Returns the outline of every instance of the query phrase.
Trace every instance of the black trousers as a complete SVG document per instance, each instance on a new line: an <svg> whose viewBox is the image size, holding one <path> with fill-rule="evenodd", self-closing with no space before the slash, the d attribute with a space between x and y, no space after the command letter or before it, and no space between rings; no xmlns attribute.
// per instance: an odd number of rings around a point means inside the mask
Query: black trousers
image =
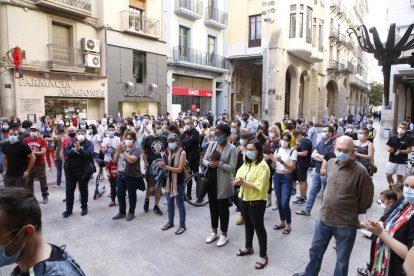
<svg viewBox="0 0 414 276"><path fill-rule="evenodd" d="M241 209L242 213L245 223L245 248L253 248L253 242L254 232L256 232L258 239L260 250L260 257L267 257L267 233L264 224L264 215L266 208L266 200L258 200L256 201L241 201Z"/></svg>
<svg viewBox="0 0 414 276"><path fill-rule="evenodd" d="M90 175L86 176L79 174L75 174L69 170L67 170L66 172L65 170L66 182L66 209L67 211L71 211L73 210L74 200L74 193L76 188L76 184L79 183L79 187L81 202L81 209L83 210L87 210L88 206L87 207L88 199L88 183L90 179Z"/></svg>
<svg viewBox="0 0 414 276"><path fill-rule="evenodd" d="M229 198L221 199L217 199L217 177L209 177L210 181L209 187L207 192L209 200L209 205L211 221L211 225L213 229L217 229L219 221L220 219L220 229L223 233L227 233L228 229L229 221Z"/></svg>

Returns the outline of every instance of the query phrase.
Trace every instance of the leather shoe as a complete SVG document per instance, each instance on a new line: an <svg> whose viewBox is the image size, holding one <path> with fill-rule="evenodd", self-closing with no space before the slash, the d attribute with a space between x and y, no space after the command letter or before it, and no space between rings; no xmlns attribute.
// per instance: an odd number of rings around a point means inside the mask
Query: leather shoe
<svg viewBox="0 0 414 276"><path fill-rule="evenodd" d="M88 210L87 209L83 209L81 212L81 216L85 216L88 212Z"/></svg>
<svg viewBox="0 0 414 276"><path fill-rule="evenodd" d="M68 217L71 215L72 215L72 211L70 211L66 210L66 211L62 213L63 218L67 218Z"/></svg>

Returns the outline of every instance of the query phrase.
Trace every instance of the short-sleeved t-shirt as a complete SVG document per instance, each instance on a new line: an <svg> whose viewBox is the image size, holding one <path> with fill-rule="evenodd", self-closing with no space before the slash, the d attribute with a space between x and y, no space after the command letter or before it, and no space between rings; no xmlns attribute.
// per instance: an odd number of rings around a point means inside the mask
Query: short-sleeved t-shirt
<svg viewBox="0 0 414 276"><path fill-rule="evenodd" d="M2 143L2 147L3 153L7 158L7 165L6 176L13 177L22 177L24 172L27 168L28 164L28 160L27 156L32 152L31 148L26 144L22 142L18 141L18 142L11 144L10 142L6 142Z"/></svg>
<svg viewBox="0 0 414 276"><path fill-rule="evenodd" d="M140 159L140 152L138 148L134 147L132 150L126 152L129 154L137 157L138 159L136 162L132 163L127 162L125 159L123 154L119 154L119 155L117 163L118 167L118 171L120 175L125 175L131 177L138 177L141 175L140 164L139 157ZM125 147L124 150L126 150Z"/></svg>
<svg viewBox="0 0 414 276"><path fill-rule="evenodd" d="M318 153L324 156L328 153L332 151L333 151L333 139L331 139L326 145L325 143L325 139L322 139L317 146L316 149ZM315 172L318 173L320 173L320 169L322 165L322 161L319 161L315 160L315 164L316 164L315 168Z"/></svg>
<svg viewBox="0 0 414 276"><path fill-rule="evenodd" d="M146 154L146 157L149 165L151 165L154 160L156 159L161 158L161 153L165 151L166 150L168 146L167 139L165 136L155 137L152 135L148 135L150 136L146 136L142 142L142 147Z"/></svg>
<svg viewBox="0 0 414 276"><path fill-rule="evenodd" d="M104 138L102 143L102 147L107 147L105 146L109 145L113 146L111 148L107 148L105 153L104 160L104 161L109 162L112 158L113 153L121 142L119 138L119 137L114 136L116 137L111 138L107 137Z"/></svg>
<svg viewBox="0 0 414 276"><path fill-rule="evenodd" d="M45 139L41 137L34 138L30 137L24 139L24 143L28 145L34 153L39 152L44 148L47 148L47 143ZM45 165L46 163L45 159L45 155L41 155L43 156L36 156L35 166L36 165Z"/></svg>
<svg viewBox="0 0 414 276"><path fill-rule="evenodd" d="M398 136L394 136L389 139L386 146L393 147L395 151L394 152L389 154L389 162L397 164L403 164L406 162L408 158L408 154L403 154L401 153L395 156L395 152L398 150L404 150L412 146L412 139L407 135L402 136L404 137L399 138Z"/></svg>
<svg viewBox="0 0 414 276"><path fill-rule="evenodd" d="M308 151L307 156L302 156L304 157L298 156L297 161L297 166L300 167L308 167L310 166L312 151L312 141L307 138L303 138L300 142L298 147L297 148L297 152L301 152Z"/></svg>
<svg viewBox="0 0 414 276"><path fill-rule="evenodd" d="M284 163L288 163L289 164L291 160L297 160L297 152L295 149L287 148L280 148L275 151L274 156L280 156ZM284 165L279 162L276 162L276 170L283 171L289 171Z"/></svg>

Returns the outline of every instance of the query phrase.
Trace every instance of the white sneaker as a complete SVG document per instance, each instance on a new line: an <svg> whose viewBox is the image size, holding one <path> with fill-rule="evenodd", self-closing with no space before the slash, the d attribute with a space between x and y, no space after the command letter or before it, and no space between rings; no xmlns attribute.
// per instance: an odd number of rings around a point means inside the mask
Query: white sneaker
<svg viewBox="0 0 414 276"><path fill-rule="evenodd" d="M367 237L369 238L373 235L372 234L370 231L363 229L361 229L361 233Z"/></svg>
<svg viewBox="0 0 414 276"><path fill-rule="evenodd" d="M209 243L207 244L211 243L218 238L217 234L213 233L211 233L206 239L206 243Z"/></svg>
<svg viewBox="0 0 414 276"><path fill-rule="evenodd" d="M218 248L219 247L223 247L222 246L226 245L229 240L227 236L221 235L217 243Z"/></svg>
<svg viewBox="0 0 414 276"><path fill-rule="evenodd" d="M278 208L277 202L274 203L276 204L272 206L272 210L277 210Z"/></svg>
<svg viewBox="0 0 414 276"><path fill-rule="evenodd" d="M52 186L55 188L60 188L61 186L56 184Z"/></svg>

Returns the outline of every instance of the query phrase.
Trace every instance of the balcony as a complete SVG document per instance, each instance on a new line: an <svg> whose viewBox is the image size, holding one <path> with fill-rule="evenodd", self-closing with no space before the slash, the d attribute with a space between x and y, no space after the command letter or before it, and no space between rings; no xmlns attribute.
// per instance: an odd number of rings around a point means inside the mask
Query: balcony
<svg viewBox="0 0 414 276"><path fill-rule="evenodd" d="M154 39L160 39L160 21L158 20L147 17L134 13L128 11L121 12L122 26L121 24L122 31Z"/></svg>
<svg viewBox="0 0 414 276"><path fill-rule="evenodd" d="M217 55L190 48L179 46L173 47L173 63L178 66L204 70L219 73L228 73L228 64L225 58L222 56Z"/></svg>
<svg viewBox="0 0 414 276"><path fill-rule="evenodd" d="M341 11L341 1L339 0L331 0L330 8L332 12L335 12L340 13Z"/></svg>
<svg viewBox="0 0 414 276"><path fill-rule="evenodd" d="M355 75L351 75L349 79L350 84L359 88L365 91L370 91L370 85L360 78Z"/></svg>
<svg viewBox="0 0 414 276"><path fill-rule="evenodd" d="M354 64L348 61L347 64L347 68L346 66L347 70L346 68L348 74L352 74L355 73L355 68Z"/></svg>
<svg viewBox="0 0 414 276"><path fill-rule="evenodd" d="M214 28L218 30L222 30L227 28L227 13L226 13L215 8L211 6L210 6L205 9L205 17L204 24L208 26Z"/></svg>
<svg viewBox="0 0 414 276"><path fill-rule="evenodd" d="M82 61L82 54L80 49L72 47L68 45L53 43L46 45L48 46L49 54L48 68L51 70L56 71L83 73L85 72L85 67Z"/></svg>
<svg viewBox="0 0 414 276"><path fill-rule="evenodd" d="M331 28L330 35L329 34L329 39L336 40L334 41L339 41L340 37L339 35L339 31L335 28Z"/></svg>
<svg viewBox="0 0 414 276"><path fill-rule="evenodd" d="M197 20L202 18L202 2L201 2L197 0L176 0L175 10L175 14L182 16L191 20Z"/></svg>
<svg viewBox="0 0 414 276"><path fill-rule="evenodd" d="M78 16L83 18L88 17L92 15L92 5L91 0L34 0L35 3L40 6L51 9Z"/></svg>

